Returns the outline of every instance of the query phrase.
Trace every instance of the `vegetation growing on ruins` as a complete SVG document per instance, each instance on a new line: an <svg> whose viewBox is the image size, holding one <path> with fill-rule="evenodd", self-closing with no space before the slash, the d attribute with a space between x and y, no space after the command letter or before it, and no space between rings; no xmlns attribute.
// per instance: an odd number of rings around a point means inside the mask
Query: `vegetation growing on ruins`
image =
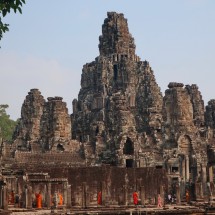
<svg viewBox="0 0 215 215"><path fill-rule="evenodd" d="M11 119L10 120L10 116L6 113L6 109L10 106L3 104L1 105L0 106L0 138L2 138L4 140L10 140L12 139L12 135L14 130L17 123L18 122Z"/></svg>
<svg viewBox="0 0 215 215"><path fill-rule="evenodd" d="M22 13L22 9L21 8L24 3L25 5L25 0L1 0L0 3L0 41L2 38L4 33L8 31L9 31L9 24L3 23L2 21L2 17L4 17L13 10L16 14L17 10L19 13Z"/></svg>

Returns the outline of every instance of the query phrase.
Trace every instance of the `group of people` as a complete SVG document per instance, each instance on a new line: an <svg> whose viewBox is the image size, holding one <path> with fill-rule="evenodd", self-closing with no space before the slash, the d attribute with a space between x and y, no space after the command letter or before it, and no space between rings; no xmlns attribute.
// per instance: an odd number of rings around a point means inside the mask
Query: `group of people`
<svg viewBox="0 0 215 215"><path fill-rule="evenodd" d="M140 204L141 198L140 200L139 195L137 191L136 190L133 194L133 202L136 207L138 204ZM161 195L159 194L158 193L157 202L157 207L163 207Z"/></svg>
<svg viewBox="0 0 215 215"><path fill-rule="evenodd" d="M169 193L167 196L167 202L168 204L172 204L176 203L176 198L175 194L173 194Z"/></svg>
<svg viewBox="0 0 215 215"><path fill-rule="evenodd" d="M22 203L20 199L21 198L20 196L22 195L15 194L13 190L9 193L8 198L8 203L12 205L14 205L18 207L23 207ZM40 209L41 207L42 209L43 201L43 196L41 192L37 193L33 193L32 196L32 206ZM50 204L55 206L59 206L63 205L63 197L61 193L57 192L55 192L53 196L52 194L50 197Z"/></svg>
<svg viewBox="0 0 215 215"><path fill-rule="evenodd" d="M141 204L141 200L137 191L134 191L132 197L133 195L133 202L136 207L138 205ZM98 205L102 205L102 193L100 190L97 195L97 201ZM158 202L157 207L163 207L162 201L163 202L160 194L158 194L157 202L157 204Z"/></svg>
<svg viewBox="0 0 215 215"><path fill-rule="evenodd" d="M13 190L12 190L9 195L8 198L8 204L14 205L18 207L20 202L20 196L17 192L16 195Z"/></svg>
<svg viewBox="0 0 215 215"><path fill-rule="evenodd" d="M50 196L50 200L51 206L55 206L55 207L63 205L63 198L62 194L56 191L55 191L54 195L52 195ZM37 193L35 193L36 201L36 207L38 208L42 208L42 202L43 198L41 192Z"/></svg>

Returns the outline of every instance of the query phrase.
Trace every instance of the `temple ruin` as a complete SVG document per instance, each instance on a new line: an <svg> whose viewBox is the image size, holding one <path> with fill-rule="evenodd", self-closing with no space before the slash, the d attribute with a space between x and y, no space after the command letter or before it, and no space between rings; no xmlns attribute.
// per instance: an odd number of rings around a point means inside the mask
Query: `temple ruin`
<svg viewBox="0 0 215 215"><path fill-rule="evenodd" d="M2 143L1 148L2 189L0 189L1 207L6 207L4 201L5 186L9 192L13 191L23 195L23 207L32 207L31 192L42 192L46 199L43 204L50 208L50 195L54 195L55 190L61 192L68 207L75 206L86 207L91 205L97 205L97 193L102 190L102 205L132 205L132 191L138 190L142 204L155 204L157 194L161 193L163 200L168 193L175 195L177 204L185 201L185 193L189 191L191 201L197 202L214 201L215 195L214 181L215 165L215 100L210 100L206 108L197 84L186 85L182 83L170 82L163 96L156 81L154 72L147 61L143 61L136 55L134 39L129 32L127 21L122 13L108 12L102 28L102 34L99 38L99 56L93 61L84 65L81 76L81 87L77 99L72 100L73 112L70 116L67 107L62 97L49 97L46 101L38 89L31 89L24 101L21 111L21 117L14 134L12 143Z"/></svg>

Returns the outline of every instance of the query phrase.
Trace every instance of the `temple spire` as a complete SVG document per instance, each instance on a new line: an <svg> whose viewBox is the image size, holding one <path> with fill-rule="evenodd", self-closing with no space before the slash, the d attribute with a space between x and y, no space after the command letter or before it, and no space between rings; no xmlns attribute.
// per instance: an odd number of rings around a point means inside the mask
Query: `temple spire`
<svg viewBox="0 0 215 215"><path fill-rule="evenodd" d="M102 34L99 38L100 42L99 47L100 55L105 56L107 56L113 54L136 55L135 54L135 49L136 47L134 43L134 39L130 33L129 32L127 21L122 13L119 14L115 12L108 12L107 15L108 17L104 20L104 24L102 26Z"/></svg>

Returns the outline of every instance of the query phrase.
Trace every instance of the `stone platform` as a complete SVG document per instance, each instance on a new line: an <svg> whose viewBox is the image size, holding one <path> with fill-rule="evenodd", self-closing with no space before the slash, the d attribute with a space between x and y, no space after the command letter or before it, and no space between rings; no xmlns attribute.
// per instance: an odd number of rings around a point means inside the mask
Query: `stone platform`
<svg viewBox="0 0 215 215"><path fill-rule="evenodd" d="M18 209L14 209L14 211L11 207L11 215L85 215L89 214L93 215L97 214L100 215L114 215L118 214L125 215L138 215L142 214L142 215L146 214L149 215L160 214L164 215L165 214L172 215L176 214L187 215L185 214L194 215L213 214L215 215L215 208L201 208L193 206L178 206L170 205L162 208L152 207L146 207L148 208L142 207L109 207L91 207L83 209L83 208L74 207L70 209L56 209L52 210L44 209L36 210Z"/></svg>

